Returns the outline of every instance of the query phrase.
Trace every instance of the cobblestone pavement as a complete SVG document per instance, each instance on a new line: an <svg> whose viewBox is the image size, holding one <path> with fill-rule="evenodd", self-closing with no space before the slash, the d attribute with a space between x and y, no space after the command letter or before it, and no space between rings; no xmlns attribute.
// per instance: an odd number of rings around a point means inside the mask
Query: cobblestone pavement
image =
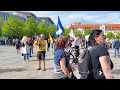
<svg viewBox="0 0 120 90"><path fill-rule="evenodd" d="M48 51L46 54L46 69L47 69L46 71L40 70L38 72L37 67L36 50L34 47L34 53L30 59L29 61L24 61L22 56L20 55L22 54L17 54L16 51L15 47L10 46L6 47L4 46L0 46L0 79L51 79L52 74L53 72L54 66L53 57L54 57L51 51ZM113 50L109 50L111 58L114 64L114 68L113 71L115 78L116 79L120 79L120 58L114 58L114 52ZM74 65L76 69L76 71L74 73L77 77L78 78L81 76L78 74L77 65Z"/></svg>

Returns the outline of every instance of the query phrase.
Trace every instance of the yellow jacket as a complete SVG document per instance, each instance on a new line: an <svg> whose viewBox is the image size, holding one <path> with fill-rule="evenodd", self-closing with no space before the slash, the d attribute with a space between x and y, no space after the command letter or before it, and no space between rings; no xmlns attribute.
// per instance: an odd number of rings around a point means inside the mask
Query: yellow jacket
<svg viewBox="0 0 120 90"><path fill-rule="evenodd" d="M36 41L35 40L34 45L37 46L37 51L46 51L46 42L44 41ZM38 45L41 43L41 46Z"/></svg>

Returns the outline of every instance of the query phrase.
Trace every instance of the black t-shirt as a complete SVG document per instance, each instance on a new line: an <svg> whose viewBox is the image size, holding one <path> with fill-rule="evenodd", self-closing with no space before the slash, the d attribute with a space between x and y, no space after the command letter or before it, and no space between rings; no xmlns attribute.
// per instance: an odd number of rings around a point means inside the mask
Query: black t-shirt
<svg viewBox="0 0 120 90"><path fill-rule="evenodd" d="M92 68L94 68L94 71L93 71L96 77L97 74L97 78L95 79L100 79L101 77L100 78L98 74L100 73L102 77L102 79L105 79L105 77L102 71L102 75L101 73L102 69L99 61L99 57L104 56L109 56L109 53L106 47L102 45L98 45L94 46L92 50L90 52L92 64ZM99 72L99 70L100 70L100 71Z"/></svg>
<svg viewBox="0 0 120 90"><path fill-rule="evenodd" d="M96 45L98 46L94 46L94 48L90 51L92 52L90 52L92 63L93 61L92 66L95 66L99 61L99 57L103 56L107 56L105 55L109 56L109 53L106 47L101 45ZM100 66L99 65L99 67L100 67Z"/></svg>

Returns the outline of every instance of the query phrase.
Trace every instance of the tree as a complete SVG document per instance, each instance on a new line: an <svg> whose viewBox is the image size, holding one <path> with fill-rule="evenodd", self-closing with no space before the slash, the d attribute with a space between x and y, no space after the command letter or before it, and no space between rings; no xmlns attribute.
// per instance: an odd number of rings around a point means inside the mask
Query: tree
<svg viewBox="0 0 120 90"><path fill-rule="evenodd" d="M70 30L72 29L65 29L63 35L65 36L69 36Z"/></svg>
<svg viewBox="0 0 120 90"><path fill-rule="evenodd" d="M48 28L47 31L53 35L55 38L56 32L56 26L51 24Z"/></svg>
<svg viewBox="0 0 120 90"><path fill-rule="evenodd" d="M4 24L4 20L1 16L0 19L0 36L2 33L2 27Z"/></svg>
<svg viewBox="0 0 120 90"><path fill-rule="evenodd" d="M108 32L106 36L109 40L114 39L115 39L115 35L111 32Z"/></svg>
<svg viewBox="0 0 120 90"><path fill-rule="evenodd" d="M88 35L92 32L91 31L88 27L86 30L85 28L84 35L84 36Z"/></svg>
<svg viewBox="0 0 120 90"><path fill-rule="evenodd" d="M30 37L34 36L37 31L37 24L34 18L32 17L28 18L27 18L24 25L25 25L24 30L24 35Z"/></svg>
<svg viewBox="0 0 120 90"><path fill-rule="evenodd" d="M83 34L81 34L81 32L77 30L74 30L75 37L79 35L82 39L83 38Z"/></svg>
<svg viewBox="0 0 120 90"><path fill-rule="evenodd" d="M117 37L120 39L120 32L118 32L116 36Z"/></svg>
<svg viewBox="0 0 120 90"><path fill-rule="evenodd" d="M23 28L24 24L20 19L16 18L15 18L11 16L12 17L8 17L10 18L6 21L5 21L3 26L2 27L2 35L4 36L17 37L21 37L23 34Z"/></svg>
<svg viewBox="0 0 120 90"><path fill-rule="evenodd" d="M48 31L46 26L44 22L41 22L38 26L37 35L44 34L46 39L47 38L49 37L49 31Z"/></svg>

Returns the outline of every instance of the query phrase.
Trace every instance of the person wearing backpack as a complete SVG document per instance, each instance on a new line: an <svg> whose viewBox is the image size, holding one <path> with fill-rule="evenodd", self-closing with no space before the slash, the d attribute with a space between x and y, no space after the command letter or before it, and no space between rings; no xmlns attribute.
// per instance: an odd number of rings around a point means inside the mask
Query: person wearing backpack
<svg viewBox="0 0 120 90"><path fill-rule="evenodd" d="M54 64L55 68L54 66L54 72L52 76L53 79L77 79L73 73L73 71L76 69L74 67L70 65L69 60L70 60L68 56L67 58L67 54L66 56L64 49L68 46L68 40L67 36L61 36L56 40L55 44L56 42L56 49L54 55Z"/></svg>
<svg viewBox="0 0 120 90"><path fill-rule="evenodd" d="M110 58L109 53L107 48L103 45L105 41L105 36L102 30L100 30L94 29L96 30L92 30L91 34L90 34L88 42L90 47L92 48L88 50L90 51L86 53L88 54L85 54L89 56L89 63L88 63L86 58L85 58L82 60L86 59L86 62L83 63L84 65L83 66L82 63L80 63L82 64L80 65L84 67L79 67L78 66L79 70L85 69L83 68L85 67L86 68L85 64L88 65L89 72L86 76L86 78L85 78L83 73L83 76L81 72L81 79L114 79L114 77L112 73L113 65L113 64ZM84 70L83 71L84 73Z"/></svg>

